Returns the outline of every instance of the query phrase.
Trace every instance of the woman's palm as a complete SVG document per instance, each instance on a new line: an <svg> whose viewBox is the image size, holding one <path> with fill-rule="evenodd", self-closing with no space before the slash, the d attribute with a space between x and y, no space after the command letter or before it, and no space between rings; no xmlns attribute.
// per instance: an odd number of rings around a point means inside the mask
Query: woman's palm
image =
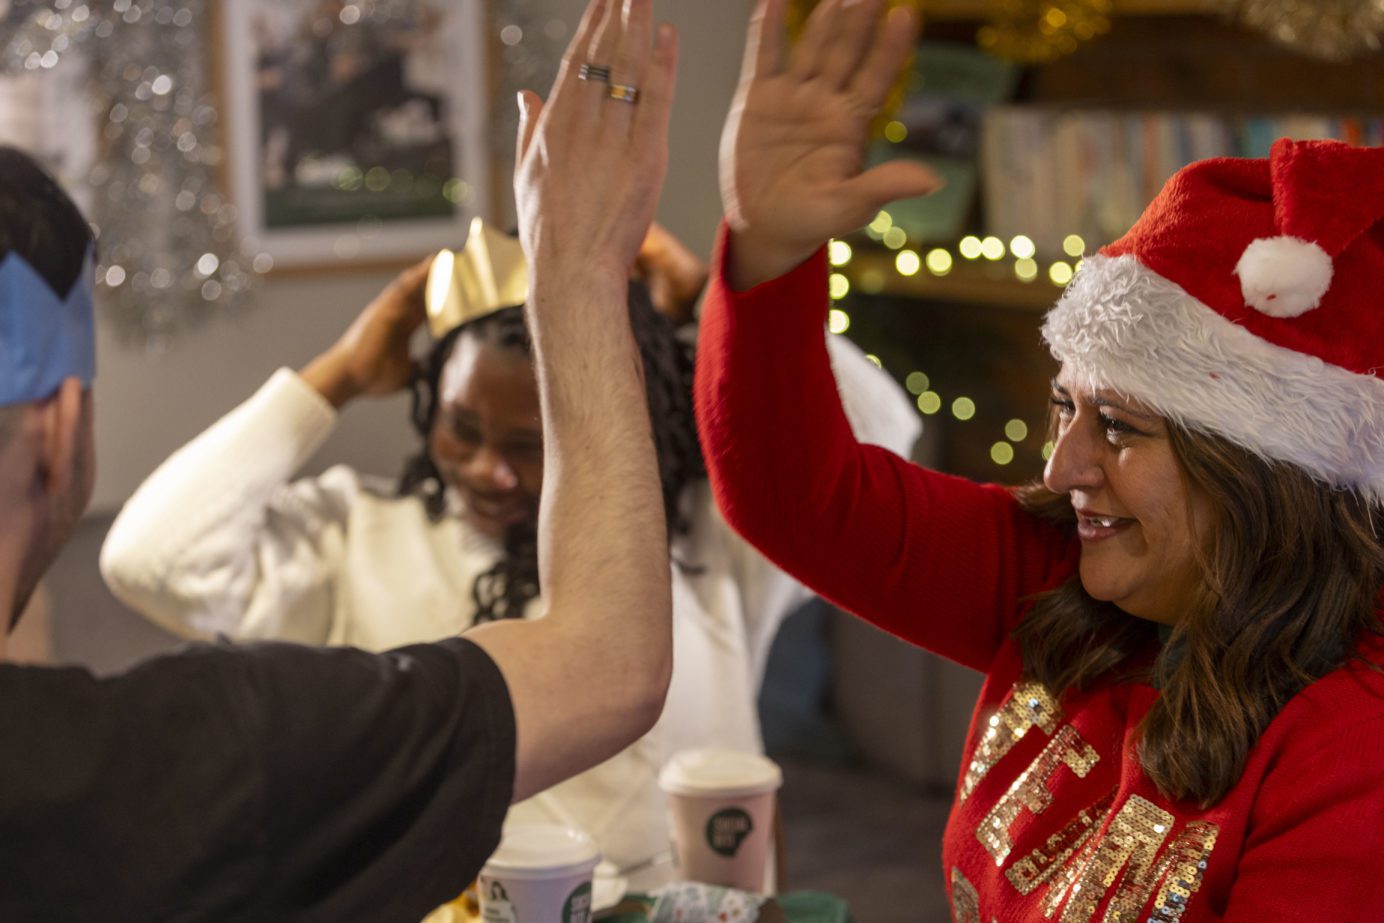
<svg viewBox="0 0 1384 923"><path fill-rule="evenodd" d="M733 272L740 287L781 275L809 255L828 238L853 232L889 200L928 193L938 186L936 175L916 161L895 161L865 171L865 154L870 122L889 93L912 48L917 30L917 18L908 8L895 9L881 20L881 0L824 0L810 18L797 44L790 51L784 33L784 0L762 0L752 27L741 80L721 144L721 190L734 249Z"/></svg>
<svg viewBox="0 0 1384 923"><path fill-rule="evenodd" d="M850 201L849 182L860 175L864 165L865 119L850 110L843 95L784 76L758 82L749 88L734 134L734 169L727 214L734 227L743 221L789 239L799 238L812 242L839 232L840 225L859 226L858 205Z"/></svg>

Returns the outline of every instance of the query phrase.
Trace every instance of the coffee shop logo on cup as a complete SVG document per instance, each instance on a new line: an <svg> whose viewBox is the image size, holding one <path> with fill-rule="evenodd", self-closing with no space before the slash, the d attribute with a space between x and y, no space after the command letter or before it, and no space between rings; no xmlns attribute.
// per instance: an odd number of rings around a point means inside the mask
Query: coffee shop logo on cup
<svg viewBox="0 0 1384 923"><path fill-rule="evenodd" d="M577 887L568 897L564 904L561 919L562 923L592 923L592 883L586 882Z"/></svg>
<svg viewBox="0 0 1384 923"><path fill-rule="evenodd" d="M482 878L480 884L486 898L483 902L483 923L517 923L518 918L504 885L497 880Z"/></svg>
<svg viewBox="0 0 1384 923"><path fill-rule="evenodd" d="M718 855L733 859L743 842L753 830L753 822L750 815L740 808L726 808L712 815L706 824L706 836L709 847Z"/></svg>

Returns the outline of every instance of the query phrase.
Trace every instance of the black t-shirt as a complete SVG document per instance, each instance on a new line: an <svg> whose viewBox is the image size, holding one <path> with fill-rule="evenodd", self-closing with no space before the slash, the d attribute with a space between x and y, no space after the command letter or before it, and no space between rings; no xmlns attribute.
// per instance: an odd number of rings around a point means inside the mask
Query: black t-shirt
<svg viewBox="0 0 1384 923"><path fill-rule="evenodd" d="M481 649L461 638L379 654L272 643L243 647L197 646L182 654L154 659L117 678L97 679L85 670L0 666L0 920L239 921L416 921L462 891L495 847L512 794L515 752L514 715L500 670Z"/></svg>

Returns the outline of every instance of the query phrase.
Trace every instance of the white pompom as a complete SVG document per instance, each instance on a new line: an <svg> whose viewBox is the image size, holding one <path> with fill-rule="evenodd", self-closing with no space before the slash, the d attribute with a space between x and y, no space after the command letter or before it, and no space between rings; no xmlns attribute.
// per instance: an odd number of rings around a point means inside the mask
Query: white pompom
<svg viewBox="0 0 1384 923"><path fill-rule="evenodd" d="M1296 317L1319 306L1332 281L1334 271L1331 257L1316 243L1288 236L1254 240L1246 249L1235 270L1240 279L1245 302L1264 314L1281 318Z"/></svg>

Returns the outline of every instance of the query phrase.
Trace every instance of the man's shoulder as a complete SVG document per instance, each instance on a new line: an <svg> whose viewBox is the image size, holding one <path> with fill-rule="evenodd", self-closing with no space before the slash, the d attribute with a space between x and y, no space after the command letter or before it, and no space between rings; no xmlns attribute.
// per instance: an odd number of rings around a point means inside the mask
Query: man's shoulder
<svg viewBox="0 0 1384 923"><path fill-rule="evenodd" d="M230 654L230 647L210 644L192 644L175 654L161 655L142 662L119 674L101 677L81 666L30 666L0 665L0 736L23 724L48 739L109 736L136 726L144 736L189 730L178 722L200 710L222 714L234 706L234 697L229 692L244 675L244 662Z"/></svg>

